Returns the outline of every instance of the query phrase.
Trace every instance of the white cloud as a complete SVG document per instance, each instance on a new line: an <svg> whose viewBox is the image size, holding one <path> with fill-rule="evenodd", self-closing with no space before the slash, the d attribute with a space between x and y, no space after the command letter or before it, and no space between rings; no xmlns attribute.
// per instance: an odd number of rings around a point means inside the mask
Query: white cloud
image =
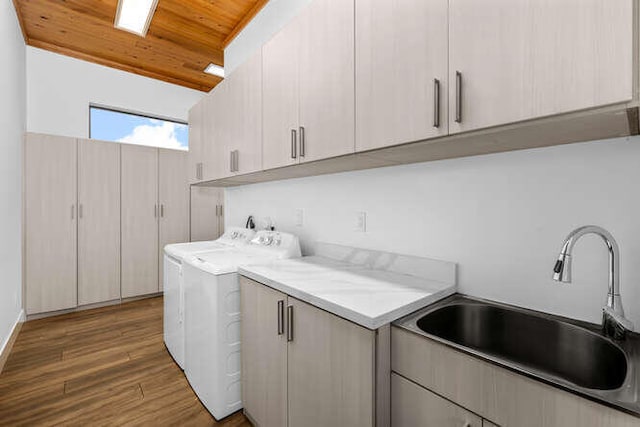
<svg viewBox="0 0 640 427"><path fill-rule="evenodd" d="M141 125L134 128L131 134L119 139L118 142L173 149L187 150L187 147L181 146L176 136L176 123L164 122L153 120L150 125Z"/></svg>

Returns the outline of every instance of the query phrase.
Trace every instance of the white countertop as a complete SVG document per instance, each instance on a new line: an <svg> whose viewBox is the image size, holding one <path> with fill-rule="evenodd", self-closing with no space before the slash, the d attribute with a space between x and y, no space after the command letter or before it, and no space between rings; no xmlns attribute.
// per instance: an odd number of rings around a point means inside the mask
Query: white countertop
<svg viewBox="0 0 640 427"><path fill-rule="evenodd" d="M419 309L446 297L456 292L455 275L455 264L421 258L393 255L393 262L386 265L384 269L374 267L380 259L388 260L391 254L353 249L351 253L366 254L367 263L356 263L329 258L333 254L321 251L324 256L319 255L300 258L277 260L251 265L239 266L238 273L322 309L372 330L377 329ZM434 274L438 280L418 276L399 272L393 266L408 264L406 260L414 264L440 263Z"/></svg>

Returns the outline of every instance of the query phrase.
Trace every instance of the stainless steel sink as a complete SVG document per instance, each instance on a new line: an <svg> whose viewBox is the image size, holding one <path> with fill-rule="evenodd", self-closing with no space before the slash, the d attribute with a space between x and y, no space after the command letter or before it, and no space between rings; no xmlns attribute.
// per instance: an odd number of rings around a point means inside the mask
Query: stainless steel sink
<svg viewBox="0 0 640 427"><path fill-rule="evenodd" d="M628 333L625 341L613 341L602 334L601 325L597 325L498 303L456 294L394 322L394 327L407 330L493 364L640 417L640 334Z"/></svg>
<svg viewBox="0 0 640 427"><path fill-rule="evenodd" d="M623 384L627 374L627 359L624 352L618 346L607 339L593 332L571 324L541 316L487 304L474 304L456 303L438 309L423 316L417 320L417 325L422 331L463 346L516 363L524 367L547 373L588 389L606 390L619 389Z"/></svg>

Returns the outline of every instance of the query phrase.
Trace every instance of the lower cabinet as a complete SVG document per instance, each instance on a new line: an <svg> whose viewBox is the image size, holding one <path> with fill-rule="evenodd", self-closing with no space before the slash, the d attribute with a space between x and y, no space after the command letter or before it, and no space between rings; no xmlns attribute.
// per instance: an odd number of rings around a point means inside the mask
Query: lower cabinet
<svg viewBox="0 0 640 427"><path fill-rule="evenodd" d="M393 372L391 381L392 399L392 426L397 427L412 427L416 426L435 427L483 427L491 424L483 424L482 418L443 398L398 375Z"/></svg>
<svg viewBox="0 0 640 427"><path fill-rule="evenodd" d="M383 419L376 422L376 388L378 375L376 371L377 332L362 327L241 276L242 348L242 378L243 402L246 413L255 424L262 427L305 426L369 426L384 425Z"/></svg>
<svg viewBox="0 0 640 427"><path fill-rule="evenodd" d="M480 417L487 418L482 421L484 427L500 426L507 427L640 427L640 419L499 367L398 327L392 327L391 336L392 368L392 422L393 426L455 426L464 427L467 421L471 427L478 425ZM459 420L457 424L450 420Z"/></svg>

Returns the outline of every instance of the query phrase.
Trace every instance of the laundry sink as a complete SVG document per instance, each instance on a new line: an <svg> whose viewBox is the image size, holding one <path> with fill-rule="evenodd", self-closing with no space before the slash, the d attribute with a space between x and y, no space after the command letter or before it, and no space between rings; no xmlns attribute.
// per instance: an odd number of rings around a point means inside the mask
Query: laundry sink
<svg viewBox="0 0 640 427"><path fill-rule="evenodd" d="M486 303L474 302L467 303L458 302L443 306L418 318L415 324L421 331L462 347L501 360L510 365L515 365L523 370L529 370L545 374L553 379L559 379L589 390L612 390L620 388L623 384L627 375L628 363L626 355L619 346L595 332L545 315Z"/></svg>

